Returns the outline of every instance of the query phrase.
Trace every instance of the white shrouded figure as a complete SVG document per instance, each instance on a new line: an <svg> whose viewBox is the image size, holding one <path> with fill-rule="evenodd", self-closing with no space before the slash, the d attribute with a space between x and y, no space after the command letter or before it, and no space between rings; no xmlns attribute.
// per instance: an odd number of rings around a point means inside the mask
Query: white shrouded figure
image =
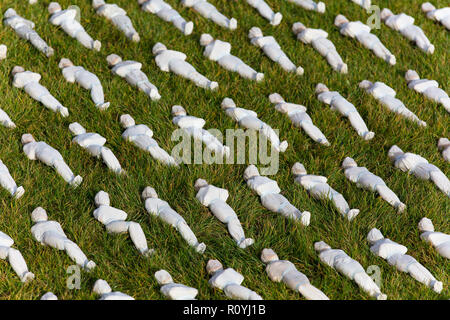
<svg viewBox="0 0 450 320"><path fill-rule="evenodd" d="M371 0L350 0L353 2L356 4L357 4L365 9L369 9L371 6Z"/></svg>
<svg viewBox="0 0 450 320"><path fill-rule="evenodd" d="M442 282L438 281L427 269L414 258L406 253L408 249L404 246L384 237L379 229L373 228L368 234L367 239L370 244L370 251L374 254L386 260L391 265L395 267L399 271L407 273L416 280L426 285L437 293L441 293L443 286Z"/></svg>
<svg viewBox="0 0 450 320"><path fill-rule="evenodd" d="M109 285L106 281L102 279L98 279L94 284L93 288L93 292L98 295L100 296L99 300L135 300L134 298L130 296L119 291L112 291L111 287Z"/></svg>
<svg viewBox="0 0 450 320"><path fill-rule="evenodd" d="M182 0L181 3L183 6L191 8L207 19L209 19L220 26L234 31L237 27L237 20L234 18L229 19L218 11L216 7L211 4L206 0Z"/></svg>
<svg viewBox="0 0 450 320"><path fill-rule="evenodd" d="M191 64L185 61L187 57L184 53L177 51L172 50L168 50L164 44L157 42L153 47L152 51L155 56L155 61L157 65L162 71L175 73L177 75L187 79L193 82L198 86L207 89L214 90L218 88L218 83L210 80L205 77L198 72L196 70Z"/></svg>
<svg viewBox="0 0 450 320"><path fill-rule="evenodd" d="M203 179L197 179L194 186L197 193L196 198L201 204L209 208L212 213L218 220L227 225L228 230L231 236L239 247L244 249L254 243L254 239L245 237L245 234L240 221L236 213L226 202L229 196L229 194L227 190L209 184Z"/></svg>
<svg viewBox="0 0 450 320"><path fill-rule="evenodd" d="M104 224L108 233L117 234L128 233L133 243L137 249L143 256L148 257L154 253L154 249L149 249L145 235L140 224L133 221L125 221L127 218L127 213L119 209L110 206L110 199L108 193L100 190L96 195L94 201L97 208L94 210L93 215L98 221Z"/></svg>
<svg viewBox="0 0 450 320"><path fill-rule="evenodd" d="M257 27L252 27L249 31L249 37L251 44L261 48L264 53L273 61L277 63L286 71L295 73L299 75L304 75L304 69L300 66L297 67L288 57L283 51L280 46L276 40L273 36L264 36L261 29Z"/></svg>
<svg viewBox="0 0 450 320"><path fill-rule="evenodd" d="M166 165L173 166L178 166L174 158L158 145L157 141L153 139L153 131L147 126L143 124L136 125L134 120L129 114L125 114L120 117L120 122L122 126L125 130L122 135L123 139L131 142L139 148L149 153L156 160L161 162Z"/></svg>
<svg viewBox="0 0 450 320"><path fill-rule="evenodd" d="M313 198L320 200L328 200L332 202L338 211L340 213L350 221L358 215L360 211L359 209L351 209L342 194L333 189L327 182L327 178L323 176L313 175L308 174L305 168L302 163L297 162L293 166L291 170L294 177L294 181L299 184L303 186Z"/></svg>
<svg viewBox="0 0 450 320"><path fill-rule="evenodd" d="M425 217L420 220L418 226L418 230L423 233L420 236L421 239L431 244L436 250L440 255L450 260L450 235L440 232L436 232L433 224L431 220Z"/></svg>
<svg viewBox="0 0 450 320"><path fill-rule="evenodd" d="M411 16L402 13L395 16L388 8L384 8L381 12L381 20L390 28L397 31L407 39L413 42L424 52L429 54L433 54L436 48L431 43L424 33L422 29L414 24L415 19Z"/></svg>
<svg viewBox="0 0 450 320"><path fill-rule="evenodd" d="M189 35L193 32L194 25L192 21L187 22L181 15L166 2L162 0L138 0L138 2L141 6L142 10L156 15L163 20L171 23L185 35Z"/></svg>
<svg viewBox="0 0 450 320"><path fill-rule="evenodd" d="M333 249L326 243L322 241L314 242L314 249L318 252L319 258L322 262L334 269L338 272L356 283L361 289L372 297L378 300L386 300L387 296L383 294L378 286L366 272L362 265L357 260L353 259L342 250L340 249Z"/></svg>
<svg viewBox="0 0 450 320"><path fill-rule="evenodd" d="M336 91L331 91L323 84L319 83L316 87L316 92L318 100L330 106L331 110L336 110L344 117L348 118L352 126L357 132L364 140L370 140L376 136L374 132L370 131L355 106L343 97L342 97L340 93Z"/></svg>
<svg viewBox="0 0 450 320"><path fill-rule="evenodd" d="M358 167L358 166L355 160L347 156L342 163L342 168L344 169L344 173L347 179L354 183L360 188L371 191L377 193L387 202L392 206L396 208L398 212L402 212L406 209L406 205L400 201L398 197L386 184L383 179L370 172L366 167Z"/></svg>
<svg viewBox="0 0 450 320"><path fill-rule="evenodd" d="M142 64L136 61L130 60L122 61L121 57L115 54L110 54L112 55L107 56L107 60L108 64L111 68L111 72L115 75L119 76L125 79L129 84L138 88L151 98L153 100L159 100L161 97L156 86L151 83L145 73L141 71Z"/></svg>
<svg viewBox="0 0 450 320"><path fill-rule="evenodd" d="M417 72L413 70L408 70L405 75L405 77L408 87L409 88L423 95L427 98L439 104L442 104L446 110L446 111L450 113L450 98L448 94L444 90L439 88L439 83L434 80L425 79L421 79Z"/></svg>
<svg viewBox="0 0 450 320"><path fill-rule="evenodd" d="M307 226L310 224L311 213L307 211L302 212L293 205L280 193L281 191L276 181L265 176L261 176L256 166L250 165L244 170L244 178L249 188L256 192L260 198L263 206L270 211L280 214L286 218L291 219L295 221L299 221L302 225Z"/></svg>
<svg viewBox="0 0 450 320"><path fill-rule="evenodd" d="M348 73L348 66L342 59L333 43L328 39L328 33L321 29L306 28L301 22L297 22L293 24L292 29L293 33L296 35L297 39L306 44L310 44L318 52L324 57L334 70L344 74Z"/></svg>
<svg viewBox="0 0 450 320"><path fill-rule="evenodd" d="M438 141L438 150L442 152L442 155L447 162L450 162L450 140L447 138L440 138Z"/></svg>
<svg viewBox="0 0 450 320"><path fill-rule="evenodd" d="M429 162L424 158L416 154L407 152L408 153L404 153L398 146L394 145L388 150L388 156L394 164L394 166L402 171L413 175L422 180L429 180L435 183L436 186L445 194L450 198L450 181L446 175L437 167Z"/></svg>
<svg viewBox="0 0 450 320"><path fill-rule="evenodd" d="M31 21L27 20L18 15L14 9L10 8L5 11L3 23L7 26L11 27L16 33L19 37L28 41L38 50L45 54L48 58L54 54L54 50L42 39L34 29L36 25Z"/></svg>
<svg viewBox="0 0 450 320"><path fill-rule="evenodd" d="M140 42L140 37L138 33L135 29L131 20L127 15L127 12L116 4L111 4L107 3L103 0L92 0L92 5L98 15L105 17L108 20L118 29L123 32L128 39L136 42Z"/></svg>
<svg viewBox="0 0 450 320"><path fill-rule="evenodd" d="M79 42L85 47L96 51L100 51L101 47L101 42L92 38L86 31L77 19L77 15L78 13L76 9L70 7L66 10L62 10L61 6L56 2L51 2L49 5L48 10L51 15L49 21L52 25L58 26L66 32L70 37L75 38Z"/></svg>
<svg viewBox="0 0 450 320"><path fill-rule="evenodd" d="M4 127L12 129L16 128L16 127L15 123L14 123L6 112L0 108L0 125L4 126Z"/></svg>
<svg viewBox="0 0 450 320"><path fill-rule="evenodd" d="M7 55L7 46L3 44L1 44L0 47L0 61L6 59Z"/></svg>
<svg viewBox="0 0 450 320"><path fill-rule="evenodd" d="M95 262L89 260L79 247L72 241L68 239L61 226L57 221L48 220L47 212L41 207L37 207L31 214L31 219L35 224L31 227L31 232L34 238L43 245L49 246L58 250L64 250L71 259L79 266L89 271L95 268L96 266Z"/></svg>
<svg viewBox="0 0 450 320"><path fill-rule="evenodd" d="M286 114L294 125L295 127L302 128L309 137L318 143L326 146L330 146L329 142L319 128L314 125L311 118L306 112L307 108L302 105L291 103L286 102L279 93L274 93L268 96L271 103L275 104L275 109L279 112Z"/></svg>
<svg viewBox="0 0 450 320"><path fill-rule="evenodd" d="M13 197L17 199L21 198L25 192L24 188L21 186L18 187L15 181L11 175L7 166L3 163L1 159L0 160L0 186L7 190L11 195Z"/></svg>
<svg viewBox="0 0 450 320"><path fill-rule="evenodd" d="M41 300L58 300L57 296L51 292L48 292L44 294L40 299Z"/></svg>
<svg viewBox="0 0 450 320"><path fill-rule="evenodd" d="M144 189L142 193L142 197L145 203L145 207L148 213L152 215L157 217L177 230L185 241L196 250L200 254L204 253L206 246L203 242L199 243L197 238L183 217L174 210L166 201L159 199L157 194L154 188L148 186Z"/></svg>
<svg viewBox="0 0 450 320"><path fill-rule="evenodd" d="M124 174L125 172L121 167L120 163L116 157L110 149L104 146L106 139L97 133L88 132L78 123L76 122L69 125L69 129L74 136L75 136L72 141L88 151L91 155L102 160L110 170L117 174Z"/></svg>
<svg viewBox="0 0 450 320"><path fill-rule="evenodd" d="M23 146L23 150L27 157L31 160L38 160L42 162L46 165L51 167L55 169L58 174L70 185L75 188L79 186L82 183L83 179L80 175L75 176L69 166L67 165L62 156L58 151L50 146L46 143L42 141L37 142L31 134L23 134L21 140Z"/></svg>
<svg viewBox="0 0 450 320"><path fill-rule="evenodd" d="M160 291L163 295L172 300L196 300L195 298L198 293L197 289L181 284L175 283L174 282L170 274L165 270L158 270L154 275L158 283L161 287Z"/></svg>
<svg viewBox="0 0 450 320"><path fill-rule="evenodd" d="M439 22L449 30L450 30L450 7L445 7L438 9L432 4L430 2L426 2L422 4L421 8L424 13L426 13L427 18Z"/></svg>
<svg viewBox="0 0 450 320"><path fill-rule="evenodd" d="M76 66L68 59L62 58L59 63L59 67L62 71L63 77L70 83L77 83L83 88L90 91L92 100L95 104L97 108L101 110L105 110L109 107L110 103L104 101L104 94L102 85L98 77L94 74L88 71L80 66Z"/></svg>
<svg viewBox="0 0 450 320"><path fill-rule="evenodd" d="M359 83L359 87L363 89L391 111L404 117L416 123L420 126L426 126L426 122L421 120L411 111L406 107L402 101L396 98L396 91L382 82L377 82L373 83L367 80L364 80Z"/></svg>
<svg viewBox="0 0 450 320"><path fill-rule="evenodd" d="M363 46L372 51L378 57L384 60L392 65L396 65L396 59L394 55L386 48L377 36L371 33L371 29L368 25L364 24L360 21L356 21L350 22L346 17L342 15L338 15L335 19L334 24L340 29L340 33L345 36L352 38L356 38Z"/></svg>
<svg viewBox="0 0 450 320"><path fill-rule="evenodd" d="M265 248L261 254L261 261L268 266L266 266L266 271L270 279L275 282L281 282L285 283L287 287L294 291L298 292L308 300L330 300L323 292L312 285L306 275L300 272L293 263L287 260L280 260L277 254L271 249Z"/></svg>
<svg viewBox="0 0 450 320"><path fill-rule="evenodd" d="M244 280L244 276L232 268L224 269L222 264L217 260L209 260L206 267L207 272L212 276L208 283L211 287L223 290L226 296L231 299L238 300L263 300L262 297L255 292L241 285Z"/></svg>
<svg viewBox="0 0 450 320"><path fill-rule="evenodd" d="M35 275L29 271L26 263L22 255L19 250L12 248L13 243L14 245L14 240L6 234L0 231L0 259L4 260L8 260L11 266L20 279L22 283L28 282L34 279Z"/></svg>
<svg viewBox="0 0 450 320"><path fill-rule="evenodd" d="M252 80L261 81L264 79L264 74L256 71L252 68L246 64L239 58L231 54L231 44L214 38L209 34L202 34L200 38L200 44L205 47L203 55L209 59L216 62L225 69L233 72L237 72L241 77Z"/></svg>
<svg viewBox="0 0 450 320"><path fill-rule="evenodd" d="M244 128L258 131L261 135L265 136L271 143L272 147L279 152L285 152L288 146L288 142L284 141L280 142L280 139L277 133L266 123L259 119L257 113L251 110L242 108L237 108L235 102L230 98L225 98L221 104L222 109L224 109L225 113L242 127Z"/></svg>
<svg viewBox="0 0 450 320"><path fill-rule="evenodd" d="M246 0L247 3L258 11L260 15L269 21L271 25L275 26L279 25L282 19L282 14L279 12L275 13L264 0Z"/></svg>
<svg viewBox="0 0 450 320"><path fill-rule="evenodd" d="M54 112L59 112L63 117L67 117L69 113L68 109L61 104L53 95L51 95L47 88L41 85L39 82L41 79L41 75L30 71L25 71L21 66L15 66L11 72L13 79L12 83L14 87L23 89L31 98L43 104L45 107Z"/></svg>
<svg viewBox="0 0 450 320"><path fill-rule="evenodd" d="M315 11L320 13L324 13L326 9L326 6L324 2L320 1L316 2L312 0L287 0L287 1L295 4L301 7L306 10Z"/></svg>
<svg viewBox="0 0 450 320"><path fill-rule="evenodd" d="M173 123L182 129L191 137L196 140L202 141L205 145L207 149L213 151L219 155L223 155L227 157L230 155L230 149L228 146L224 146L215 136L208 131L203 128L206 123L204 119L188 115L187 114L185 109L182 106L176 105L172 107L172 114L174 117L172 121Z"/></svg>

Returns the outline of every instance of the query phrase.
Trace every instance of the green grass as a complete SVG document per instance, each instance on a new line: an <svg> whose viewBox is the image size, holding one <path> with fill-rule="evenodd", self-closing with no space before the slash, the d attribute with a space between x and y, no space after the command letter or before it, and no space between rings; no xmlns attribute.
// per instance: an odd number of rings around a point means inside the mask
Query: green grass
<svg viewBox="0 0 450 320"><path fill-rule="evenodd" d="M0 298L5 299L36 299L51 290L61 299L93 299L92 286L98 277L107 280L112 287L140 299L163 299L153 273L162 268L168 270L176 281L199 289L198 299L225 299L224 293L209 288L205 267L208 259L217 258L227 267L233 267L245 276L244 284L268 299L302 299L301 295L269 280L259 258L262 248L271 247L284 259L292 261L312 282L332 299L369 299L355 284L321 263L313 249L314 241L324 240L333 247L342 249L365 266L378 265L382 271L382 290L391 299L446 299L450 297L448 260L438 255L432 247L420 240L416 224L424 216L430 217L438 231L449 233L449 200L432 183L421 181L394 168L386 155L390 146L397 143L403 150L421 154L450 177L450 168L436 148L437 138L449 136L449 116L443 107L429 101L406 87L404 76L406 69L415 69L423 77L436 80L449 93L449 34L444 27L427 19L420 9L421 0L372 1L383 9L387 5L395 13L406 12L414 17L437 49L432 56L426 55L398 34L384 26L374 32L398 59L393 68L351 39L341 36L333 24L335 15L342 13L351 20L367 21L368 16L362 8L348 1L326 1L327 11L324 15L304 10L283 0L268 0L269 4L284 15L281 25L274 28L243 0L210 0L226 15L238 19L238 29L233 32L223 29L173 0L167 0L183 16L195 23L194 33L187 38L170 24L140 10L137 1L111 0L127 10L141 36L141 43L132 43L103 18L96 15L88 0L60 1L63 7L73 4L80 6L83 26L104 45L100 53L89 51L48 22L47 0L30 7L26 1L0 0L1 12L13 6L20 15L35 22L37 31L55 50L55 56L48 59L4 25L0 29L0 42L8 46L8 58L0 63L0 105L19 127L12 131L0 127L0 157L9 168L16 181L27 189L24 197L17 201L11 199L6 191L0 190L0 230L10 235L37 278L29 284L22 284L7 262L0 261ZM263 208L258 198L243 182L244 165L182 165L180 169L167 168L121 138L120 115L129 112L138 123L146 123L155 133L155 138L164 149L170 150L176 145L169 139L175 127L171 122L171 105L182 104L190 114L207 119L207 128L237 128L236 124L220 110L220 101L228 95L240 106L257 111L261 119L280 130L281 139L288 139L290 145L286 153L280 155L280 170L275 177L285 196L301 209L312 212L311 226L305 228ZM73 263L66 254L41 245L32 238L30 213L37 206L45 207L51 219L59 221L66 232L98 266L92 273L82 272L81 290L66 289L66 269ZM385 236L407 246L411 254L445 284L442 294L438 295L406 274L399 272L369 251L366 235L373 226L379 228ZM194 181L200 177L230 191L229 204L236 210L247 236L257 240L253 246L245 250L238 249L222 224L195 199ZM158 250L150 260L139 256L128 236L107 235L103 225L93 218L94 196L101 188L109 193L112 205L129 213L129 219L141 223L151 247ZM361 214L350 224L330 206L312 199L303 188L293 183L289 168L297 161L303 162L309 172L329 176L329 183L344 195L352 207L361 208ZM155 187L159 195L184 217L200 240L207 244L207 251L201 256L187 245L174 229L146 212L139 194L147 184ZM169 48L185 52L189 60L201 73L220 83L218 92L206 91L175 75L161 72L155 64L151 48L159 40ZM38 162L29 161L21 149L20 136L28 132L58 149L75 173L83 176L85 182L77 189L72 189L51 169ZM244 80L203 57L198 37L205 32L232 44L232 53L265 74L262 84ZM345 179L340 166L345 156L354 157L357 162L383 178L407 205L407 211L400 214L374 194L360 189ZM51 112L11 85L10 71L16 64L43 75L41 82L71 111L68 119ZM117 177L100 162L72 142L68 125L76 120L87 129L103 135L127 172L128 177ZM349 75L337 74L313 48L296 41L291 31L292 22L302 21L306 26L325 29L349 67ZM349 123L316 99L313 88L321 81L353 102L376 137L367 143L359 137ZM57 65L63 56L99 75L111 108L103 114L94 107L87 92L76 85L65 82ZM162 100L154 102L121 79L112 75L107 67L106 56L111 53L142 62L143 70L160 90ZM305 105L312 119L328 138L333 146L326 148L313 142L300 130L293 127L288 118L274 110L267 97L277 91L288 101ZM396 90L400 99L429 126L423 129L389 112L357 86L362 79L385 82ZM252 25L261 27L265 35L274 35L290 58L306 70L302 77L286 73L248 42L247 34ZM442 0L432 0L439 8L447 3Z"/></svg>

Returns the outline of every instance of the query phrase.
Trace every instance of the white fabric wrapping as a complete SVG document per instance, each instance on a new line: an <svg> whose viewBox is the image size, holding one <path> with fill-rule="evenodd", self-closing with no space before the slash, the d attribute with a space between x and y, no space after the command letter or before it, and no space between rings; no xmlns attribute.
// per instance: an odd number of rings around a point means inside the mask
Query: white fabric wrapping
<svg viewBox="0 0 450 320"><path fill-rule="evenodd" d="M269 21L271 25L275 26L279 25L282 19L282 14L279 12L275 13L264 0L246 0L247 3L258 11L260 15Z"/></svg>
<svg viewBox="0 0 450 320"><path fill-rule="evenodd" d="M440 255L450 260L450 235L440 232L436 232L433 224L431 220L427 218L422 218L418 225L419 229L422 233L421 233L420 237L423 241L427 242L433 246Z"/></svg>
<svg viewBox="0 0 450 320"><path fill-rule="evenodd" d="M135 300L134 298L130 296L119 291L112 291L111 287L109 285L105 280L100 279L95 282L93 289L94 293L100 295L99 301L100 300Z"/></svg>
<svg viewBox="0 0 450 320"><path fill-rule="evenodd" d="M365 9L369 9L371 6L371 0L351 0L353 3L354 1L354 3L359 5Z"/></svg>
<svg viewBox="0 0 450 320"><path fill-rule="evenodd" d="M0 61L6 59L7 55L7 46L3 44L1 44L0 47Z"/></svg>
<svg viewBox="0 0 450 320"><path fill-rule="evenodd" d="M189 7L191 8L207 19L209 19L220 26L234 31L237 27L237 22L235 18L230 19L225 16L218 11L216 7L211 4L206 0L182 0L181 2L183 6Z"/></svg>
<svg viewBox="0 0 450 320"><path fill-rule="evenodd" d="M316 2L312 0L287 0L287 1L295 4L301 7L306 10L315 11L320 13L324 13L326 9L325 3L320 1Z"/></svg>
<svg viewBox="0 0 450 320"><path fill-rule="evenodd" d="M164 270L160 270L155 273L155 277L161 286L161 293L168 298L172 300L195 300L196 295L198 294L198 290L194 288L181 284L175 283L173 282L172 278L168 272Z"/></svg>
<svg viewBox="0 0 450 320"><path fill-rule="evenodd" d="M48 292L46 293L42 296L40 300L58 300L57 296L55 295L51 292ZM37 0L36 1L37 3Z"/></svg>
<svg viewBox="0 0 450 320"><path fill-rule="evenodd" d="M443 158L448 162L450 162L450 140L446 138L440 138L438 142L438 148L442 153Z"/></svg>
<svg viewBox="0 0 450 320"><path fill-rule="evenodd" d="M0 108L0 125L4 126L4 127L12 129L16 128L16 127L15 123L14 123L6 112Z"/></svg>
<svg viewBox="0 0 450 320"><path fill-rule="evenodd" d="M96 8L96 13L101 16L105 17L107 20L111 21L114 26L118 29L123 32L128 39L136 42L140 42L140 37L138 33L135 29L131 20L127 15L126 11L118 6L117 4L109 4L105 3Z"/></svg>
<svg viewBox="0 0 450 320"><path fill-rule="evenodd" d="M4 260L8 260L11 266L22 282L27 282L33 280L35 276L33 273L29 272L27 265L21 253L17 249L11 248L14 243L13 239L6 234L0 231L0 259Z"/></svg>
<svg viewBox="0 0 450 320"><path fill-rule="evenodd" d="M3 163L1 159L0 160L0 186L7 190L11 195L17 199L18 199L23 196L23 195L25 191L23 187L21 186L18 187L15 181L11 175L7 166Z"/></svg>
<svg viewBox="0 0 450 320"><path fill-rule="evenodd" d="M422 4L422 9L426 14L427 18L439 22L449 30L450 30L450 7L446 7L440 8L438 9L428 2Z"/></svg>
<svg viewBox="0 0 450 320"><path fill-rule="evenodd" d="M171 23L185 35L191 35L194 26L192 21L187 22L177 11L172 8L169 4L162 0L149 0L143 2L141 6L142 10L156 15L163 20Z"/></svg>

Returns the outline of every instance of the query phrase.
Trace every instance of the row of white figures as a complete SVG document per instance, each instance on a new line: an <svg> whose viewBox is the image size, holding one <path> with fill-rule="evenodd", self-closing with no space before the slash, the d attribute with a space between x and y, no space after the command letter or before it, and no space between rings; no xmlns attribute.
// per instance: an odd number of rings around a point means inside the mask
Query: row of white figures
<svg viewBox="0 0 450 320"><path fill-rule="evenodd" d="M287 1L295 4L301 7L306 10L313 11L315 11L319 13L324 13L326 9L326 7L325 3L320 1L316 2L312 0L287 0Z"/></svg>
<svg viewBox="0 0 450 320"><path fill-rule="evenodd" d="M445 7L438 9L432 4L429 2L424 2L421 7L423 12L426 13L427 18L431 19L431 20L440 22L443 26L447 28L447 30L450 30L450 7Z"/></svg>

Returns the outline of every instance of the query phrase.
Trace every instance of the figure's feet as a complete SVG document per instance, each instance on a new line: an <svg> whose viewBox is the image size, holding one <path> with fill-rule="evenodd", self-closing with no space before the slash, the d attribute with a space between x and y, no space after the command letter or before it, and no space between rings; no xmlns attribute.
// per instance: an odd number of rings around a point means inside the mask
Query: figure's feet
<svg viewBox="0 0 450 320"><path fill-rule="evenodd" d="M78 175L78 176L75 177L70 184L73 188L76 188L82 183L83 179L82 177Z"/></svg>
<svg viewBox="0 0 450 320"><path fill-rule="evenodd" d="M391 65L395 65L396 63L396 57L392 55L390 55L389 57L388 55L387 62Z"/></svg>
<svg viewBox="0 0 450 320"><path fill-rule="evenodd" d="M309 226L311 217L311 213L307 211L304 211L301 215L301 216L300 220L302 225L305 226Z"/></svg>
<svg viewBox="0 0 450 320"><path fill-rule="evenodd" d="M154 249L146 249L142 251L141 250L141 254L145 257L147 258L153 255L155 251Z"/></svg>
<svg viewBox="0 0 450 320"><path fill-rule="evenodd" d="M347 64L343 63L345 64L340 64L337 69L338 69L339 72L345 74L349 73L348 72L348 68Z"/></svg>
<svg viewBox="0 0 450 320"><path fill-rule="evenodd" d="M67 108L62 106L59 106L58 108L58 112L64 117L65 117L69 116L69 112Z"/></svg>
<svg viewBox="0 0 450 320"><path fill-rule="evenodd" d="M406 208L406 205L404 203L400 203L397 205L397 209L398 213L402 213Z"/></svg>
<svg viewBox="0 0 450 320"><path fill-rule="evenodd" d="M156 101L160 99L161 97L158 91L158 90L153 89L153 90L150 91L150 95L149 95L151 99L151 100Z"/></svg>
<svg viewBox="0 0 450 320"><path fill-rule="evenodd" d="M229 29L231 30L235 30L237 27L237 20L235 18L231 18L229 22Z"/></svg>
<svg viewBox="0 0 450 320"><path fill-rule="evenodd" d="M367 141L373 139L375 135L375 133L373 132L367 132L363 135L363 139Z"/></svg>
<svg viewBox="0 0 450 320"><path fill-rule="evenodd" d="M426 127L427 125L425 121L420 121L418 122L419 126Z"/></svg>
<svg viewBox="0 0 450 320"><path fill-rule="evenodd" d="M35 277L35 275L33 273L29 272L25 272L23 276L21 278L21 282L26 283L33 280Z"/></svg>
<svg viewBox="0 0 450 320"><path fill-rule="evenodd" d="M134 33L131 38L132 41L134 42L138 42L140 41L140 37L138 33Z"/></svg>
<svg viewBox="0 0 450 320"><path fill-rule="evenodd" d="M281 152L285 152L288 147L288 142L286 141L284 141L280 143L279 147L279 151Z"/></svg>
<svg viewBox="0 0 450 320"><path fill-rule="evenodd" d="M184 27L184 32L183 32L186 36L191 34L193 31L194 25L192 21L190 21L186 23Z"/></svg>
<svg viewBox="0 0 450 320"><path fill-rule="evenodd" d="M45 55L48 57L50 57L54 55L54 49L50 47L48 47L45 51Z"/></svg>
<svg viewBox="0 0 450 320"><path fill-rule="evenodd" d="M325 3L321 2L320 1L317 5L317 12L321 13L325 13L326 8Z"/></svg>
<svg viewBox="0 0 450 320"><path fill-rule="evenodd" d="M426 52L426 53L431 54L433 54L435 50L435 46L431 44L427 47Z"/></svg>
<svg viewBox="0 0 450 320"><path fill-rule="evenodd" d="M90 261L87 262L84 266L84 267L87 271L91 271L92 270L96 267L96 263L90 260Z"/></svg>
<svg viewBox="0 0 450 320"><path fill-rule="evenodd" d="M275 26L279 25L282 19L282 14L279 12L275 14L271 22L269 23L274 26Z"/></svg>
<svg viewBox="0 0 450 320"><path fill-rule="evenodd" d="M199 243L195 248L198 253L203 254L206 249L206 245L203 243Z"/></svg>
<svg viewBox="0 0 450 320"><path fill-rule="evenodd" d="M97 108L102 111L103 111L109 108L110 104L110 102L104 102L106 103L102 103L98 105L97 104Z"/></svg>
<svg viewBox="0 0 450 320"><path fill-rule="evenodd" d="M253 244L254 244L254 239L250 238L247 238L245 239L238 244L239 247L243 249L244 249L249 246Z"/></svg>
<svg viewBox="0 0 450 320"><path fill-rule="evenodd" d="M21 198L24 194L25 193L25 189L21 186L17 188L14 194L14 198L17 199Z"/></svg>
<svg viewBox="0 0 450 320"><path fill-rule="evenodd" d="M443 288L443 283L439 281L435 280L430 284L430 286L433 290L434 291L437 293L441 293L441 292Z"/></svg>
<svg viewBox="0 0 450 320"><path fill-rule="evenodd" d="M264 78L264 74L262 73L257 73L255 76L255 80L258 82L263 80Z"/></svg>
<svg viewBox="0 0 450 320"><path fill-rule="evenodd" d="M212 81L211 83L210 81L209 88L211 90L216 90L218 87L218 83L214 81Z"/></svg>
<svg viewBox="0 0 450 320"><path fill-rule="evenodd" d="M304 69L300 66L298 67L297 67L295 72L296 72L297 75L303 75L304 73Z"/></svg>
<svg viewBox="0 0 450 320"><path fill-rule="evenodd" d="M360 212L360 210L358 209L351 209L347 214L347 216L346 214L348 220L350 221L354 219Z"/></svg>
<svg viewBox="0 0 450 320"><path fill-rule="evenodd" d="M377 295L376 298L378 300L387 300L387 296L388 295L384 294L381 293Z"/></svg>
<svg viewBox="0 0 450 320"><path fill-rule="evenodd" d="M101 42L97 40L95 40L93 44L93 49L96 51L100 51L101 47Z"/></svg>

